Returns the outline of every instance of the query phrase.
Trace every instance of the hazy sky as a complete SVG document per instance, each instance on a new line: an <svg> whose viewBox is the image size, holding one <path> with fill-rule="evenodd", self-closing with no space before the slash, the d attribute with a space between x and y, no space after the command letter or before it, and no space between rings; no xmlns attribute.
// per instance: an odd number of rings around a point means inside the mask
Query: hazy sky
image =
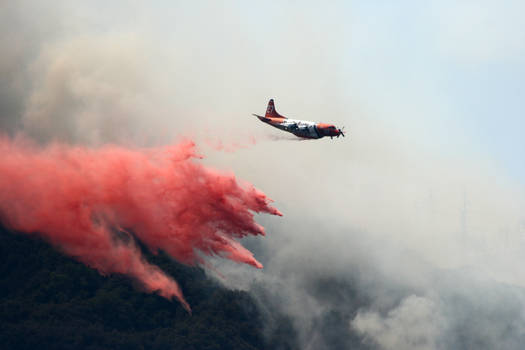
<svg viewBox="0 0 525 350"><path fill-rule="evenodd" d="M27 2L23 5L4 5L7 9L17 7L18 19L7 18L5 38L52 46L79 36L93 41L110 36L117 41L128 41L141 48L140 59L163 71L156 73L171 91L175 106L190 112L211 113L210 118L220 119L227 99L232 119L263 109L267 99L274 96L280 110L298 118L332 121L351 129L356 118L356 106L369 112L368 119L377 119L406 137L418 137L417 142L447 154L459 153L468 157L490 159L493 165L523 183L525 178L525 163L520 155L525 151L522 114L525 92L521 83L524 77L525 26L520 16L524 9L521 1L402 1L394 3L382 1L334 1L327 4L313 1L225 2L156 1L145 6L139 2L74 4L66 2L52 9L38 2ZM28 17L34 18L31 23L24 23L31 35L17 34L11 22L22 21ZM13 55L27 44L19 42L10 50ZM112 42L112 49L118 52L119 48ZM157 79L153 88L160 89Z"/></svg>
<svg viewBox="0 0 525 350"><path fill-rule="evenodd" d="M363 2L364 6L349 6L351 22L344 26L350 48L344 51L347 59L361 64L348 64L349 71L362 72L361 78L369 81L365 95L378 93L386 98L380 113L385 119L399 119L401 124L408 129L411 122L418 127L424 127L428 142L433 142L440 147L476 157L488 157L496 160L496 165L523 181L525 174L525 162L519 158L525 149L525 141L522 135L523 125L524 90L520 81L524 79L525 26L520 15L523 9L523 3L516 1L445 1L423 2L403 1L390 4L383 2ZM387 110L393 110L395 115L389 115Z"/></svg>
<svg viewBox="0 0 525 350"><path fill-rule="evenodd" d="M246 95L259 97L261 107L252 102L246 107L251 111L257 107L262 110L268 97L275 97L279 107L295 117L309 119L327 119L351 128L356 113L351 107L357 105L370 111L371 117L382 120L402 135L418 135L418 142L443 152L493 160L494 165L523 183L525 178L525 163L520 155L525 151L525 138L521 137L524 126L522 115L525 93L521 83L525 76L525 26L520 15L525 8L521 1L402 1L394 3L382 1L334 1L327 4L313 1L259 2L170 2L153 2L147 9L139 3L122 8L121 4L90 6L69 5L76 14L66 26L72 33L90 28L92 32L129 33L134 36L156 40L152 45L173 53L175 60L172 67L164 67L178 86L178 70L183 69L198 75L197 80L186 86L183 95L208 84L210 92L201 95L199 103L213 107L226 98L246 100Z"/></svg>

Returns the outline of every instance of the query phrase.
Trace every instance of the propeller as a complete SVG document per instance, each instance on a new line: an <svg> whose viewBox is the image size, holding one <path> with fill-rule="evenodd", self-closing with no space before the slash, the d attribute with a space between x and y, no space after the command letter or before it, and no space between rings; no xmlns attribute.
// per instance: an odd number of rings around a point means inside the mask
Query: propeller
<svg viewBox="0 0 525 350"><path fill-rule="evenodd" d="M338 129L339 133L337 137L341 136L340 135L344 137L345 137L344 130L344 126L341 130L341 128Z"/></svg>

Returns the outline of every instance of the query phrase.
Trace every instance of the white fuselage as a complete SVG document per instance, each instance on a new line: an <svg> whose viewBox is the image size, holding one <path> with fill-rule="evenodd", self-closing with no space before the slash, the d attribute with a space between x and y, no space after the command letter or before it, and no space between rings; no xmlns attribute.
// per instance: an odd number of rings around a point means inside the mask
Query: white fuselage
<svg viewBox="0 0 525 350"><path fill-rule="evenodd" d="M299 137L308 138L312 138L314 139L322 137L316 127L317 123L309 121L289 119L284 119L278 124L270 124L278 128L292 133Z"/></svg>

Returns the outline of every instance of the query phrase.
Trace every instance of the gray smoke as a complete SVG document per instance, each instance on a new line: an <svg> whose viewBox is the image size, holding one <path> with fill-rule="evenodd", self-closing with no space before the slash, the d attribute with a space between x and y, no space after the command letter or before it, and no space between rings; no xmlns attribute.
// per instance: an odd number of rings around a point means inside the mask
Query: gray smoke
<svg viewBox="0 0 525 350"><path fill-rule="evenodd" d="M96 14L103 3L88 5L74 5L67 2L56 2L50 7L47 3L38 1L22 1L1 4L2 54L0 68L4 80L0 92L0 110L2 131L12 134L21 133L41 142L58 141L91 145L110 143L149 145L165 142L174 138L172 115L177 109L172 96L167 97L171 90L164 85L170 80L163 68L169 58L159 53L159 47L151 44L152 38L145 33L140 34L130 29L124 19L135 11L133 4L126 8L109 8L107 13ZM105 21L106 16L119 10L113 21ZM178 117L179 126L188 126Z"/></svg>
<svg viewBox="0 0 525 350"><path fill-rule="evenodd" d="M220 269L227 277L225 284L251 291L267 314L270 328L272 312L283 312L293 318L303 349L315 349L377 348L382 349L456 349L483 348L519 349L525 338L524 320L525 289L519 285L501 282L490 278L478 268L441 268L431 263L418 252L394 245L391 240L371 238L366 233L319 226L307 218L283 224L287 229L271 226L270 235L262 242L253 242L251 247L265 265L265 270L256 273L232 264L222 265Z"/></svg>

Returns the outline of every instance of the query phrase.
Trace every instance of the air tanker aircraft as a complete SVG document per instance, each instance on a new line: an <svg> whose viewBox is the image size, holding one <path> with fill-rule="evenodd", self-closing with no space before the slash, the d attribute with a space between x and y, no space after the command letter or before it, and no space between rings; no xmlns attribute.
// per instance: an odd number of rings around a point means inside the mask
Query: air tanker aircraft
<svg viewBox="0 0 525 350"><path fill-rule="evenodd" d="M327 136L334 137L345 136L343 130L335 127L334 125L300 120L289 119L279 114L275 109L274 102L271 98L267 107L266 113L264 117L256 114L252 114L264 122L279 129L289 132L300 138L317 139Z"/></svg>

